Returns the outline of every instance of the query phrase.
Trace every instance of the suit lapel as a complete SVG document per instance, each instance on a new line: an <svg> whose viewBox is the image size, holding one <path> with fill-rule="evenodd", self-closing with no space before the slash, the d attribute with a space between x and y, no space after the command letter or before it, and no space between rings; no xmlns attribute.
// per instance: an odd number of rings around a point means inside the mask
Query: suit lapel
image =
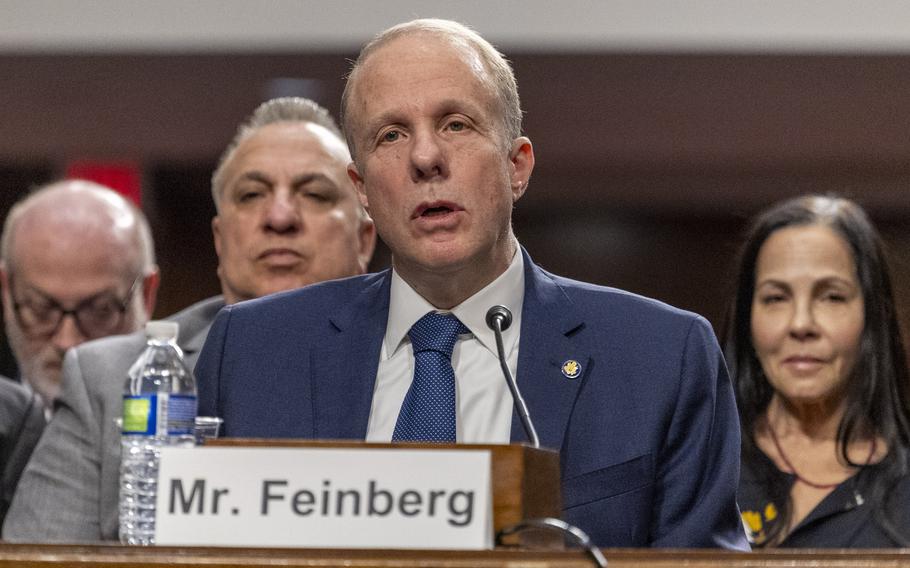
<svg viewBox="0 0 910 568"><path fill-rule="evenodd" d="M388 319L390 272L385 271L366 279L364 287L342 311L329 317L331 331L313 352L310 373L312 379L315 419L315 437L325 439L365 439L366 435L382 342Z"/></svg>
<svg viewBox="0 0 910 568"><path fill-rule="evenodd" d="M542 446L557 450L561 448L570 416L581 384L591 364L590 354L572 335L584 325L584 319L562 289L551 276L533 264L526 252L522 249L525 266L525 291L516 381L528 406L531 419L537 430ZM511 438L513 442L528 441L517 414L513 411ZM563 365L573 361L581 365L577 378L568 378L562 371Z"/></svg>
<svg viewBox="0 0 910 568"><path fill-rule="evenodd" d="M585 320L552 277L536 266L522 248L525 266L525 290L517 379L543 446L556 449L561 448L567 425L581 384L590 366L590 353L571 337L583 324ZM366 280L362 289L343 311L328 318L332 331L313 351L309 373L312 378L313 400L315 412L315 437L325 439L365 439L383 336L387 325L389 303L390 271L385 271ZM560 370L566 361L577 361L581 366L580 377L568 379ZM511 439L516 442L527 441L518 416L513 412Z"/></svg>

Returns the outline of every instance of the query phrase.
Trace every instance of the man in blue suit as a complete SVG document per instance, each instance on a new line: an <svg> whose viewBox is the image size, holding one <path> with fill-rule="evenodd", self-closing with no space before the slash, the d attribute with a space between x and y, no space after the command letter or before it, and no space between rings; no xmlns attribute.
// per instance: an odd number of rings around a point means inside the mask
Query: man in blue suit
<svg viewBox="0 0 910 568"><path fill-rule="evenodd" d="M748 549L735 502L739 471L739 428L730 382L714 335L705 319L632 294L554 276L537 267L517 242L511 227L511 210L526 189L535 162L531 141L521 134L521 113L514 76L508 63L486 40L458 23L419 19L387 30L364 47L347 82L342 104L344 129L354 160L347 170L392 255L391 271L340 280L228 307L216 319L197 366L201 414L222 416L227 436L389 440L423 439L494 443L526 440L499 369L494 336L484 322L489 306L507 305L516 319L504 335L506 358L533 415L543 446L560 450L564 519L588 532L599 546L719 547ZM446 334L452 337L447 347L424 347L425 340ZM428 363L426 348L438 355Z"/></svg>

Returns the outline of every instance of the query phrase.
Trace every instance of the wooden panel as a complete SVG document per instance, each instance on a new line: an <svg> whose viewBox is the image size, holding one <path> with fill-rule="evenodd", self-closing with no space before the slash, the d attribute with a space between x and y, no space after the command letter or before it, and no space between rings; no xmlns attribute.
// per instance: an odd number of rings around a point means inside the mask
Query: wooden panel
<svg viewBox="0 0 910 568"><path fill-rule="evenodd" d="M135 548L112 546L13 545L0 545L0 568L49 568L53 567L104 568L162 568L175 566L209 568L309 567L330 568L585 568L593 565L581 551L500 550L481 552L363 550L184 548L161 547ZM697 550L608 550L604 552L611 568L667 568L681 566L696 568L887 568L910 567L910 551L791 550L744 553Z"/></svg>

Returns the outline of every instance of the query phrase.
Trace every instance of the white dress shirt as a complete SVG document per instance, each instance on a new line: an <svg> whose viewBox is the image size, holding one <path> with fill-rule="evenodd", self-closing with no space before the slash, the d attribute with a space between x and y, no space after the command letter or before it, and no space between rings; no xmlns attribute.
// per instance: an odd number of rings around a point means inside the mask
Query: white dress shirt
<svg viewBox="0 0 910 568"><path fill-rule="evenodd" d="M503 333L504 349L510 371L516 376L522 307L524 296L524 274L522 253L516 252L507 270L491 283L457 306L450 310L472 333L460 335L454 347L452 361L456 379L456 436L459 443L508 443L510 439L513 401L499 364L494 332L485 324L487 310L497 304L507 306L513 315L512 325ZM367 442L387 442L391 440L401 407L414 376L414 357L408 331L428 311L439 311L420 295L393 270L391 286L388 322L381 350L367 433Z"/></svg>

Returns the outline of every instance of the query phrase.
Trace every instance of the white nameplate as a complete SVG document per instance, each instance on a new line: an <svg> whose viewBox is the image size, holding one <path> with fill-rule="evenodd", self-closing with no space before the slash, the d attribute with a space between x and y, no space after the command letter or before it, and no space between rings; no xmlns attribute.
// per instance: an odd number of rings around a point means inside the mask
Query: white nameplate
<svg viewBox="0 0 910 568"><path fill-rule="evenodd" d="M156 544L169 545L461 549L492 549L491 459L489 451L379 448L307 448L219 447L162 448L157 505Z"/></svg>

